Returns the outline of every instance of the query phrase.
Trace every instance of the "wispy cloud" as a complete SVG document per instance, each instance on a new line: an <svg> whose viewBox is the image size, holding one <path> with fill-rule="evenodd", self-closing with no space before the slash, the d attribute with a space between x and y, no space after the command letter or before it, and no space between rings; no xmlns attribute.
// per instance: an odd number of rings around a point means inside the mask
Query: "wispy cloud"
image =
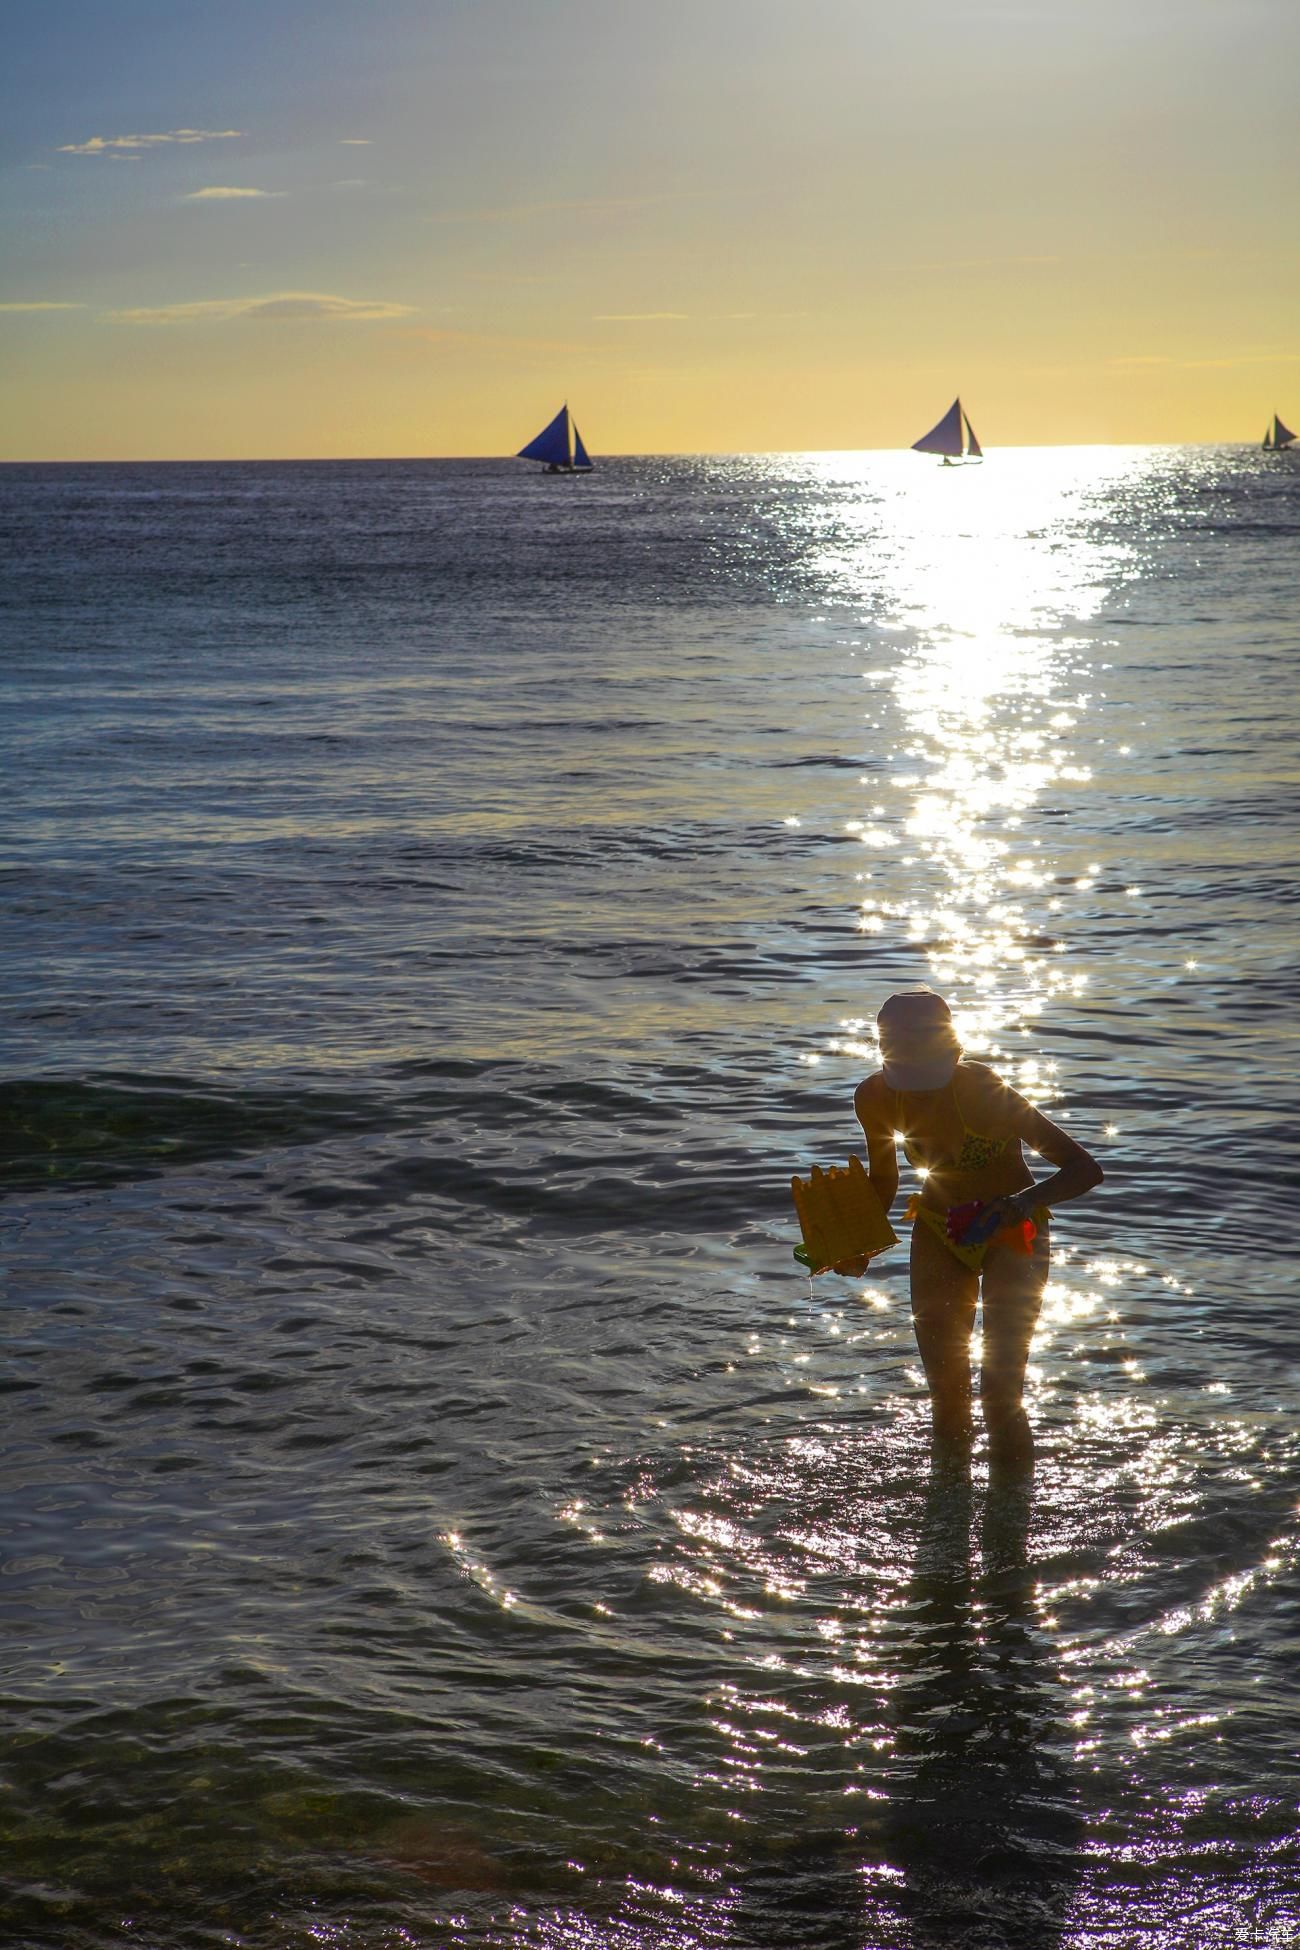
<svg viewBox="0 0 1300 1950"><path fill-rule="evenodd" d="M83 304L77 302L57 301L10 301L0 303L0 313L35 313L65 311L85 308Z"/></svg>
<svg viewBox="0 0 1300 1950"><path fill-rule="evenodd" d="M282 191L273 192L253 187L207 186L187 194L183 200L198 201L218 201L277 198L288 194Z"/></svg>
<svg viewBox="0 0 1300 1950"><path fill-rule="evenodd" d="M354 300L330 294L302 292L281 292L252 297L198 301L161 306L118 310L104 314L111 323L159 326L193 323L254 320L269 321L304 321L379 322L412 317L418 308L389 301Z"/></svg>
<svg viewBox="0 0 1300 1950"><path fill-rule="evenodd" d="M82 143L60 145L58 152L79 155L104 156L123 151L139 152L170 144L188 145L210 141L236 139L244 132L231 129L222 131L187 129L178 129L159 133L132 134L109 137L95 136Z"/></svg>
<svg viewBox="0 0 1300 1950"><path fill-rule="evenodd" d="M689 315L676 312L657 311L653 312L610 314L599 314L593 315L596 322L639 322L662 321L685 321Z"/></svg>
<svg viewBox="0 0 1300 1950"><path fill-rule="evenodd" d="M341 146L371 146L372 139L366 138L339 138Z"/></svg>

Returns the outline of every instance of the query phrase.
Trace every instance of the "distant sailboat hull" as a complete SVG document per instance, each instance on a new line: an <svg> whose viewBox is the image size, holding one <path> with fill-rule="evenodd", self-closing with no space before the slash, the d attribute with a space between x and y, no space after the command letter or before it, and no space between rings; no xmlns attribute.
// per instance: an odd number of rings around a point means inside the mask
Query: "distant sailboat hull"
<svg viewBox="0 0 1300 1950"><path fill-rule="evenodd" d="M571 474L593 472L593 466L566 403L552 421L515 457L543 462L543 471L549 474Z"/></svg>
<svg viewBox="0 0 1300 1950"><path fill-rule="evenodd" d="M982 460L982 450L958 397L944 416L932 429L913 444L913 450L942 457L945 466L968 460Z"/></svg>

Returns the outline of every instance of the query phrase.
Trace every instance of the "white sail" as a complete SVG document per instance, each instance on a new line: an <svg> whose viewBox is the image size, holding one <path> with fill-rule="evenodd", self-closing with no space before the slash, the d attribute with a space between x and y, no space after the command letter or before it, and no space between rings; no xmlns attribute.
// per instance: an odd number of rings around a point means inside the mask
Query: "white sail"
<svg viewBox="0 0 1300 1950"><path fill-rule="evenodd" d="M1297 439L1297 435L1288 428L1281 422L1280 417L1275 414L1273 421L1273 445L1277 448L1282 448L1291 444Z"/></svg>
<svg viewBox="0 0 1300 1950"><path fill-rule="evenodd" d="M966 438L966 454L972 457L982 458L982 450L975 435L968 416L963 416Z"/></svg>

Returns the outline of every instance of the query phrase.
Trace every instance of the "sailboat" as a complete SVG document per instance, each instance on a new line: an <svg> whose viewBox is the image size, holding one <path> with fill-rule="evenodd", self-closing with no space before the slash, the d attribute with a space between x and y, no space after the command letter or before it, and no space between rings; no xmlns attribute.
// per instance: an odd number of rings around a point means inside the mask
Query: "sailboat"
<svg viewBox="0 0 1300 1950"><path fill-rule="evenodd" d="M1280 451L1290 446L1297 439L1297 435L1287 428L1275 412L1271 424L1266 431L1262 445L1264 451Z"/></svg>
<svg viewBox="0 0 1300 1950"><path fill-rule="evenodd" d="M591 471L593 466L566 403L541 432L518 453L517 457L542 461L546 473L574 473Z"/></svg>
<svg viewBox="0 0 1300 1950"><path fill-rule="evenodd" d="M964 459L982 459L982 450L958 397L947 412L935 426L913 444L913 450L942 456L945 466Z"/></svg>

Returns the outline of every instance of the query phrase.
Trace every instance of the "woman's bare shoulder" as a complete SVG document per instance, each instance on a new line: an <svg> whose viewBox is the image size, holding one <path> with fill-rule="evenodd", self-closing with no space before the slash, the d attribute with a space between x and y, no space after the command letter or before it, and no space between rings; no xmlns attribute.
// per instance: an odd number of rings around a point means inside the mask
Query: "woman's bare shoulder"
<svg viewBox="0 0 1300 1950"><path fill-rule="evenodd" d="M959 1070L965 1080L961 1100L968 1121L982 1115L991 1127L1024 1133L1028 1123L1039 1119L1039 1113L1007 1080L989 1065L963 1060Z"/></svg>
<svg viewBox="0 0 1300 1950"><path fill-rule="evenodd" d="M993 1110L1004 1107L1014 1095L1006 1081L990 1066L984 1063L963 1058L958 1067L958 1076L961 1081L961 1096L963 1104L973 1110Z"/></svg>
<svg viewBox="0 0 1300 1950"><path fill-rule="evenodd" d="M972 1088L1003 1087L1003 1079L986 1063L963 1057L958 1066L958 1073Z"/></svg>
<svg viewBox="0 0 1300 1950"><path fill-rule="evenodd" d="M875 1071L859 1082L854 1095L854 1106L859 1119L865 1123L869 1119L882 1123L889 1117L891 1110L892 1094L885 1083L883 1071Z"/></svg>

